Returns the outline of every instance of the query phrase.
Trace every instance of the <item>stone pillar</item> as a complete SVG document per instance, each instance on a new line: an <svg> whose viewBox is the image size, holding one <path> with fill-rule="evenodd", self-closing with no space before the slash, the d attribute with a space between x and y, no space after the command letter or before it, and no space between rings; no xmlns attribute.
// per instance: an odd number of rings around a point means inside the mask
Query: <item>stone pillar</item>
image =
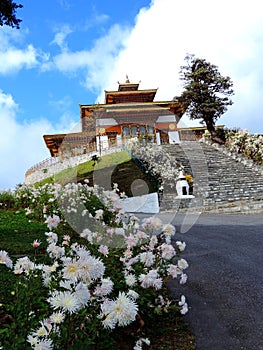
<svg viewBox="0 0 263 350"><path fill-rule="evenodd" d="M156 141L157 145L160 145L161 143L160 137L160 133L158 132L156 132Z"/></svg>

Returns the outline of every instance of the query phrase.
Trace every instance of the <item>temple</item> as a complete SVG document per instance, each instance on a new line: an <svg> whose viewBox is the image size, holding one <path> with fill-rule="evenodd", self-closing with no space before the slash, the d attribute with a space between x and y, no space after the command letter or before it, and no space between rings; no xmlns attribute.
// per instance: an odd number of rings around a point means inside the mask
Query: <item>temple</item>
<svg viewBox="0 0 263 350"><path fill-rule="evenodd" d="M176 100L154 102L157 89L139 90L139 83L131 83L126 75L126 83L118 83L118 91L105 91L105 100L104 104L79 105L80 109L81 127L82 131L77 133L46 135L43 136L46 144L52 156L58 156L69 148L82 149L84 152L92 150L100 150L125 143L127 139L133 137L144 138L157 144L178 143L180 142L177 125L184 112L183 105Z"/></svg>

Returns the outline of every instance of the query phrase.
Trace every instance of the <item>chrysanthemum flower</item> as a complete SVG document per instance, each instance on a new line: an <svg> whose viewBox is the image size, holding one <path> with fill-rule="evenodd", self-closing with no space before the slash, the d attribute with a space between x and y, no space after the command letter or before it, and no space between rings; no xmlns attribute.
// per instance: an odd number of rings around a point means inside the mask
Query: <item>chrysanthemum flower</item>
<svg viewBox="0 0 263 350"><path fill-rule="evenodd" d="M184 295L182 295L180 301L178 303L179 306L181 306L180 313L184 315L185 314L188 312L188 304L186 303L186 299Z"/></svg>
<svg viewBox="0 0 263 350"><path fill-rule="evenodd" d="M36 350L51 350L53 349L53 345L52 340L48 339L44 339L42 340L38 340L38 342L34 345L33 349Z"/></svg>
<svg viewBox="0 0 263 350"><path fill-rule="evenodd" d="M174 235L176 230L174 226L170 224L165 224L163 227L163 231L165 235L172 236Z"/></svg>
<svg viewBox="0 0 263 350"><path fill-rule="evenodd" d="M35 268L35 265L28 257L18 258L17 260L14 267L14 273L17 274L23 273L23 272L27 274Z"/></svg>
<svg viewBox="0 0 263 350"><path fill-rule="evenodd" d="M109 277L107 278L105 278L101 279L101 285L98 285L95 289L94 294L100 297L105 296L111 293L113 289L114 284Z"/></svg>
<svg viewBox="0 0 263 350"><path fill-rule="evenodd" d="M169 260L173 258L175 256L176 252L172 245L163 243L161 246L162 256L163 259Z"/></svg>
<svg viewBox="0 0 263 350"><path fill-rule="evenodd" d="M148 252L146 252L140 253L140 260L145 266L149 267L153 265L155 261L155 255L150 251Z"/></svg>
<svg viewBox="0 0 263 350"><path fill-rule="evenodd" d="M181 252L185 250L186 244L185 242L177 241L176 242L176 243L178 247L178 248Z"/></svg>
<svg viewBox="0 0 263 350"><path fill-rule="evenodd" d="M189 265L188 264L186 260L184 259L180 259L179 261L178 259L177 265L178 263L178 267L182 270L186 269L186 267L187 269Z"/></svg>
<svg viewBox="0 0 263 350"><path fill-rule="evenodd" d="M108 301L104 302L101 306L102 312L105 317L103 324L106 327L113 328L117 325L121 326L125 326L129 324L135 320L138 311L138 307L134 300L128 297L122 292L120 292L118 298L114 301Z"/></svg>
<svg viewBox="0 0 263 350"><path fill-rule="evenodd" d="M131 287L135 285L137 283L136 276L132 274L129 274L125 276L125 281L128 286Z"/></svg>
<svg viewBox="0 0 263 350"><path fill-rule="evenodd" d="M95 280L103 277L105 271L105 267L102 261L98 258L96 258L92 256L89 256L85 259L81 259L79 260L80 268L80 275L83 281L87 283L89 283L93 280Z"/></svg>
<svg viewBox="0 0 263 350"><path fill-rule="evenodd" d="M50 230L53 228L56 228L60 222L61 220L59 216L57 215L51 215L53 216L49 216L46 220L45 222Z"/></svg>
<svg viewBox="0 0 263 350"><path fill-rule="evenodd" d="M9 268L12 268L13 264L12 260L9 258L11 257L9 257L7 252L3 250L0 250L0 264L4 264L5 265Z"/></svg>
<svg viewBox="0 0 263 350"><path fill-rule="evenodd" d="M80 306L81 305L79 300L75 294L68 291L64 292L59 292L55 291L49 299L49 303L50 303L52 308L57 309L61 308L64 312L68 312L71 314L79 310Z"/></svg>
<svg viewBox="0 0 263 350"><path fill-rule="evenodd" d="M107 257L109 253L109 251L108 247L104 245L100 245L98 249L98 251L102 254Z"/></svg>
<svg viewBox="0 0 263 350"><path fill-rule="evenodd" d="M79 276L81 272L81 268L79 262L75 259L71 259L73 260L67 261L64 263L64 267L62 271L63 275L63 278L75 282L77 281Z"/></svg>
<svg viewBox="0 0 263 350"><path fill-rule="evenodd" d="M177 274L181 274L181 270L179 269L177 265L170 264L167 269L168 276L169 275L173 278L175 278L179 275Z"/></svg>
<svg viewBox="0 0 263 350"><path fill-rule="evenodd" d="M58 324L62 323L63 322L65 318L65 314L62 312L54 312L50 317L50 319L51 323Z"/></svg>

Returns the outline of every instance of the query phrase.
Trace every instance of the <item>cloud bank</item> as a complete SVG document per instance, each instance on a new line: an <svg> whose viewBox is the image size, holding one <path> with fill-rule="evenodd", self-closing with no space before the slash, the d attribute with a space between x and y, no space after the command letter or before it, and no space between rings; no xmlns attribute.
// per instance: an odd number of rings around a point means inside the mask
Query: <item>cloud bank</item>
<svg viewBox="0 0 263 350"><path fill-rule="evenodd" d="M3 93L0 89L0 123L1 127L0 132L0 188L3 189L13 188L15 185L24 181L24 174L26 170L41 159L44 159L48 156L42 139L43 131L47 131L52 129L50 124L45 120L40 120L36 122L28 123L18 123L16 119L16 112L18 111L18 107L11 95Z"/></svg>
<svg viewBox="0 0 263 350"><path fill-rule="evenodd" d="M217 123L223 123L230 127L248 128L252 132L263 132L263 124L261 120L261 97L263 93L263 67L261 63L261 59L263 52L263 3L253 0L249 2L232 0L224 0L215 3L208 0L189 0L185 1L171 0L153 0L150 8L141 10L137 17L136 24L125 44L125 49L121 51L115 63L115 69L109 74L106 89L112 89L116 87L116 80L124 79L127 73L132 81L141 81L141 88L159 88L156 100L169 99L181 93L181 83L179 79L180 66L184 64L184 59L187 53L192 53L218 66L221 75L230 76L234 83L235 96L233 97L234 105L230 107L228 112ZM104 97L102 92L98 99L100 100Z"/></svg>

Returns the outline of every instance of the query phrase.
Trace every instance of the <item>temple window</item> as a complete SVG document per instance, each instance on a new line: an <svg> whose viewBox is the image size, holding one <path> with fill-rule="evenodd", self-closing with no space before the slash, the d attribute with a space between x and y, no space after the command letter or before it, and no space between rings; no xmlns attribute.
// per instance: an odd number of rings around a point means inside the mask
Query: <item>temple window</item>
<svg viewBox="0 0 263 350"><path fill-rule="evenodd" d="M145 126L141 126L139 127L140 133L140 135L145 135L146 134L146 130Z"/></svg>
<svg viewBox="0 0 263 350"><path fill-rule="evenodd" d="M148 133L149 135L153 135L154 133L154 127L152 126L148 126Z"/></svg>
<svg viewBox="0 0 263 350"><path fill-rule="evenodd" d="M129 127L124 127L123 126L122 131L123 136L129 136L130 132Z"/></svg>
<svg viewBox="0 0 263 350"><path fill-rule="evenodd" d="M133 136L137 136L137 131L138 133L137 126L132 126L131 129L131 135Z"/></svg>

